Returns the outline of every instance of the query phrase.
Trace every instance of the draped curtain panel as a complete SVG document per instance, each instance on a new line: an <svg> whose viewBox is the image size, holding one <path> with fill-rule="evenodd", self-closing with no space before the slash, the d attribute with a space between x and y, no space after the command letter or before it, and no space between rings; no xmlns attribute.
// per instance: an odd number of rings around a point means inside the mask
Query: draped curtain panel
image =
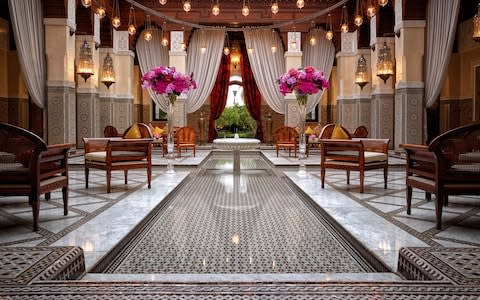
<svg viewBox="0 0 480 300"><path fill-rule="evenodd" d="M169 57L168 48L161 45L162 33L160 29L154 28L152 31L152 40L146 42L143 37L143 32L138 36L141 36L137 39L136 50L140 68L142 75L155 67L160 66L169 66ZM156 94L152 89L147 89L149 94L152 99L159 107L162 111L167 112L168 102L168 97L162 95Z"/></svg>
<svg viewBox="0 0 480 300"><path fill-rule="evenodd" d="M222 55L222 58L215 83L210 96L210 116L209 120L208 141L211 143L218 135L215 125L215 121L220 117L223 112L226 105L228 93L230 76L230 67L231 63L230 56Z"/></svg>
<svg viewBox="0 0 480 300"><path fill-rule="evenodd" d="M285 114L284 98L279 91L277 80L285 71L285 66L283 45L277 32L269 29L264 29L260 30L248 30L243 32L245 39L246 45L254 49L253 53L248 53L248 58L251 64L253 75L263 97L268 105L276 112L281 114ZM277 50L274 54L272 51L272 46L276 46Z"/></svg>
<svg viewBox="0 0 480 300"><path fill-rule="evenodd" d="M221 59L222 59L225 34L225 30L207 30L202 29L198 30L195 30L189 43L187 54L187 61L186 66L187 74L193 74L193 77L197 84L197 89L190 91L187 96L187 112L190 113L194 112L202 106L212 91L218 71ZM202 46L206 48L203 54L201 50Z"/></svg>
<svg viewBox="0 0 480 300"><path fill-rule="evenodd" d="M244 100L248 111L254 120L256 120L256 138L263 142L263 130L261 118L261 94L256 84L252 71L246 48L242 45L242 55L245 59L241 59L241 73L243 82Z"/></svg>
<svg viewBox="0 0 480 300"><path fill-rule="evenodd" d="M450 59L454 40L460 4L460 0L437 0L428 2L427 13L427 32L426 43L425 66L425 103L427 108L431 108L437 101L446 73Z"/></svg>
<svg viewBox="0 0 480 300"><path fill-rule="evenodd" d="M46 96L46 69L45 48L42 4L42 0L9 0L8 3L12 26L16 45L19 56L20 65L27 89L34 103L41 108L45 108Z"/></svg>
<svg viewBox="0 0 480 300"><path fill-rule="evenodd" d="M335 48L332 42L327 39L325 31L321 29L312 29L310 36L314 37L317 42L315 45L310 45L309 40L305 40L303 46L302 66L313 66L319 70L324 72L324 77L328 80L330 76L334 61L335 55ZM316 94L308 96L307 105L307 112L312 111L320 101L320 100L325 90L323 90Z"/></svg>

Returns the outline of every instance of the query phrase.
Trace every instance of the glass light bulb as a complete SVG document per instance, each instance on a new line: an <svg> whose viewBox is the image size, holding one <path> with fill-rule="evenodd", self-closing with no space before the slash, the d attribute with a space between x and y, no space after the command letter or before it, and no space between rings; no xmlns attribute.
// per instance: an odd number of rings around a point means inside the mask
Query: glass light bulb
<svg viewBox="0 0 480 300"><path fill-rule="evenodd" d="M363 24L363 17L360 15L356 15L358 16L355 16L354 20L354 24L359 27L360 26Z"/></svg>
<svg viewBox="0 0 480 300"><path fill-rule="evenodd" d="M101 18L105 17L106 13L105 10L106 9L102 7L98 7L96 11L96 14Z"/></svg>
<svg viewBox="0 0 480 300"><path fill-rule="evenodd" d="M112 25L116 28L118 28L121 24L120 17L116 16L112 18Z"/></svg>
<svg viewBox="0 0 480 300"><path fill-rule="evenodd" d="M132 35L134 35L136 32L136 27L132 24L131 23L128 27L128 29L127 29L129 34Z"/></svg>
<svg viewBox="0 0 480 300"><path fill-rule="evenodd" d="M296 49L297 47L297 43L294 41L292 41L291 44L290 43L292 49Z"/></svg>
<svg viewBox="0 0 480 300"><path fill-rule="evenodd" d="M333 33L330 29L328 32L327 30L326 37L328 40L332 40L333 38Z"/></svg>
<svg viewBox="0 0 480 300"><path fill-rule="evenodd" d="M224 55L229 55L230 53L230 49L228 47L224 47L223 51Z"/></svg>
<svg viewBox="0 0 480 300"><path fill-rule="evenodd" d="M186 45L183 41L180 45L181 49L185 50L186 49Z"/></svg>
<svg viewBox="0 0 480 300"><path fill-rule="evenodd" d="M146 41L151 41L152 39L152 33L149 31L145 31L143 36Z"/></svg>
<svg viewBox="0 0 480 300"><path fill-rule="evenodd" d="M279 8L278 3L274 2L276 3L273 3L271 7L271 11L273 14L277 14L279 10Z"/></svg>
<svg viewBox="0 0 480 300"><path fill-rule="evenodd" d="M313 46L317 44L317 40L315 36L311 36L309 42L311 43L309 44Z"/></svg>
<svg viewBox="0 0 480 300"><path fill-rule="evenodd" d="M161 44L165 47L167 47L169 43L167 38L165 37L163 38L162 39Z"/></svg>
<svg viewBox="0 0 480 300"><path fill-rule="evenodd" d="M345 23L341 25L341 31L345 33L347 33L349 31L348 24Z"/></svg>
<svg viewBox="0 0 480 300"><path fill-rule="evenodd" d="M84 7L87 8L91 6L92 2L92 0L82 0L81 2Z"/></svg>
<svg viewBox="0 0 480 300"><path fill-rule="evenodd" d="M374 6L371 6L367 8L367 16L371 18L374 16L375 16L376 12L376 10Z"/></svg>
<svg viewBox="0 0 480 300"><path fill-rule="evenodd" d="M253 48L249 47L248 46L247 52L250 54L254 53L253 52Z"/></svg>
<svg viewBox="0 0 480 300"><path fill-rule="evenodd" d="M246 6L243 6L242 11L242 15L244 16L248 16L249 14L249 10L248 6L244 5Z"/></svg>
<svg viewBox="0 0 480 300"><path fill-rule="evenodd" d="M299 9L303 8L305 4L304 0L297 0L296 3L296 4Z"/></svg>
<svg viewBox="0 0 480 300"><path fill-rule="evenodd" d="M378 4L383 7L388 4L388 0L378 0Z"/></svg>
<svg viewBox="0 0 480 300"><path fill-rule="evenodd" d="M159 2L161 5L165 5L167 2L167 0L159 0Z"/></svg>
<svg viewBox="0 0 480 300"><path fill-rule="evenodd" d="M189 12L191 9L191 5L190 1L186 0L185 2L184 0L183 7L183 8L185 12Z"/></svg>
<svg viewBox="0 0 480 300"><path fill-rule="evenodd" d="M212 13L214 16L218 16L220 12L220 9L218 5L216 4L214 5L213 5L212 9Z"/></svg>
<svg viewBox="0 0 480 300"><path fill-rule="evenodd" d="M200 51L201 51L201 55L202 54L206 53L206 46L201 46Z"/></svg>
<svg viewBox="0 0 480 300"><path fill-rule="evenodd" d="M277 46L273 45L271 47L271 51L272 53L276 53L277 51Z"/></svg>

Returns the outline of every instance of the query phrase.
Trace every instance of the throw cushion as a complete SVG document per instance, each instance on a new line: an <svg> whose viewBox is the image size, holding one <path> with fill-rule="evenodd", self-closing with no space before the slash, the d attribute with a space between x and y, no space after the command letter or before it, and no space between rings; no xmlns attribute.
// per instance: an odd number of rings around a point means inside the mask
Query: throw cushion
<svg viewBox="0 0 480 300"><path fill-rule="evenodd" d="M316 134L315 133L315 132L309 125L305 131L305 134L308 135Z"/></svg>
<svg viewBox="0 0 480 300"><path fill-rule="evenodd" d="M139 129L138 125L136 123L132 125L125 134L123 138L128 139L138 139L142 138L142 136Z"/></svg>
<svg viewBox="0 0 480 300"><path fill-rule="evenodd" d="M163 133L164 135L165 130L156 126L155 126L152 131L152 134L155 136L159 135L160 137Z"/></svg>
<svg viewBox="0 0 480 300"><path fill-rule="evenodd" d="M350 139L348 134L341 126L337 124L334 128L331 137L331 139Z"/></svg>

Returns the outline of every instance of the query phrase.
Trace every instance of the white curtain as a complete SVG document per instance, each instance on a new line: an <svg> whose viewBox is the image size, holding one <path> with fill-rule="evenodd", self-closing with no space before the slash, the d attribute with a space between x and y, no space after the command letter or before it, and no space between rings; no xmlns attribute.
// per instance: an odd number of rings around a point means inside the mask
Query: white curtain
<svg viewBox="0 0 480 300"><path fill-rule="evenodd" d="M143 36L143 31L137 40L136 51L138 59L141 72L143 74L155 67L160 66L169 66L169 57L168 48L162 45L161 46L162 33L161 29L155 28L152 31L152 40L146 42ZM151 89L147 89L150 96L153 100L159 107L162 111L167 112L168 102L168 97L161 95L157 94L153 91Z"/></svg>
<svg viewBox="0 0 480 300"><path fill-rule="evenodd" d="M302 62L302 66L314 66L318 70L323 71L326 79L329 80L335 56L335 48L332 42L326 38L326 32L321 29L312 29L304 42ZM307 105L307 112L312 111L319 102L323 94L324 90L323 90L316 94L308 96ZM317 44L313 45L310 45L310 38L315 38Z"/></svg>
<svg viewBox="0 0 480 300"><path fill-rule="evenodd" d="M284 51L280 38L277 33L269 29L262 29L260 30L250 30L244 31L245 40L247 47L253 48L253 52L248 54L255 80L262 96L270 107L276 112L281 114L285 114L284 98L279 91L279 87L276 81L285 71ZM272 45L277 46L277 51L272 54Z"/></svg>
<svg viewBox="0 0 480 300"><path fill-rule="evenodd" d="M26 86L31 97L35 104L41 108L44 108L46 100L46 60L44 55L45 51L44 33L42 4L42 0L9 0L8 3L15 41L19 57L20 66L25 80Z"/></svg>
<svg viewBox="0 0 480 300"><path fill-rule="evenodd" d="M427 10L427 35L426 44L425 67L425 103L428 108L432 107L435 103L440 93L449 63L454 39L460 3L460 0L429 0Z"/></svg>
<svg viewBox="0 0 480 300"><path fill-rule="evenodd" d="M190 113L194 112L200 108L209 96L215 83L222 55L225 35L225 30L205 30L201 29L194 32L189 43L187 54L187 59L186 70L189 75L193 73L193 78L197 84L197 88L188 92L187 97L187 112ZM205 53L201 53L201 47L206 47Z"/></svg>

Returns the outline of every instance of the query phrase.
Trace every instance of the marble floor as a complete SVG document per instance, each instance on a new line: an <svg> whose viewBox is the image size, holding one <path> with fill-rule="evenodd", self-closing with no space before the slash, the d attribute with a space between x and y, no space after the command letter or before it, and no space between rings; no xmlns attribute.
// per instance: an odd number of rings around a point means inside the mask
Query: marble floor
<svg viewBox="0 0 480 300"><path fill-rule="evenodd" d="M423 192L415 191L412 213L409 217L405 211L405 176L402 159L390 158L388 189L383 189L383 173L374 171L367 172L364 194L359 193L357 175L352 173L351 185L346 185L344 172L328 171L325 189L320 187L318 154L313 153L306 159L307 173L298 173L298 160L283 153L278 158L272 149L265 148L260 152L278 173L297 187L298 191L308 196L385 264L393 272L372 275L371 281L400 279L396 274L399 251L401 247L431 247L435 246L456 247L480 247L480 206L477 197L452 197L443 214L443 231L435 229L433 202L424 201ZM42 201L40 216L40 231L31 232L31 211L25 200L17 197L2 198L0 205L0 246L79 246L83 248L88 271L144 218L171 193L182 187L183 181L211 155L211 149L198 150L195 158L188 152L175 160L175 175L166 174L166 159L155 151L152 188L148 189L145 183L145 171L134 171L129 174L129 185L123 185L123 174L115 172L112 181L112 193L106 194L104 172L98 171L91 172L90 188L85 190L82 162L82 155L71 159L70 176L69 216L62 216L61 193L53 193L51 202ZM266 274L223 274L219 276L213 275L207 278L202 276L202 280L225 281L285 280L283 275L270 276ZM369 280L369 276L350 274L289 274L289 279L296 276L300 280L330 280L334 278L344 280ZM133 277L142 280L187 281L200 279L193 274L149 274L149 276ZM112 280L112 275L117 280L132 280L132 276L88 273L84 280ZM224 153L224 168L233 168L233 157L228 153Z"/></svg>

